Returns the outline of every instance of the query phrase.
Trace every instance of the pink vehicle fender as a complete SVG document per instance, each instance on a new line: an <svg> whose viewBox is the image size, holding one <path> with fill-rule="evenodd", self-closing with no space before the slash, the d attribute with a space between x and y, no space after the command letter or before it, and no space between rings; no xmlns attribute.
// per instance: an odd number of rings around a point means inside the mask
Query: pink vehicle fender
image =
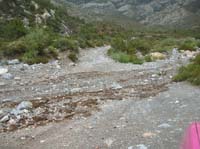
<svg viewBox="0 0 200 149"><path fill-rule="evenodd" d="M194 123L190 124L186 131L183 141L181 145L180 149L200 149L200 123L198 122L192 122Z"/></svg>

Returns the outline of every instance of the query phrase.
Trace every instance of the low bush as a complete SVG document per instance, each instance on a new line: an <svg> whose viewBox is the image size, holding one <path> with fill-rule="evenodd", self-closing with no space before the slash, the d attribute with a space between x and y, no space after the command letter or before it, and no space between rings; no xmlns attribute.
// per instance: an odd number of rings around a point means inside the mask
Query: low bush
<svg viewBox="0 0 200 149"><path fill-rule="evenodd" d="M26 50L26 45L25 47L24 41L20 40L16 40L16 41L5 43L5 44L1 46L1 51L3 56L9 58L18 57L22 55Z"/></svg>
<svg viewBox="0 0 200 149"><path fill-rule="evenodd" d="M146 55L144 58L145 61L148 62L152 62L153 60L151 56L150 55Z"/></svg>
<svg viewBox="0 0 200 149"><path fill-rule="evenodd" d="M192 63L186 66L184 66L179 69L179 73L172 79L175 81L188 81L195 85L200 85L200 54L198 55L197 55L195 59L191 62Z"/></svg>
<svg viewBox="0 0 200 149"><path fill-rule="evenodd" d="M128 63L139 64L143 64L143 60L138 58L137 56L133 54L133 55L128 54L124 52L116 51L114 49L111 49L108 51L108 55L113 59L122 63Z"/></svg>
<svg viewBox="0 0 200 149"><path fill-rule="evenodd" d="M71 61L76 62L78 59L76 53L72 52L68 55L68 57Z"/></svg>
<svg viewBox="0 0 200 149"><path fill-rule="evenodd" d="M196 43L195 39L187 39L185 40L184 40L178 48L181 50L192 50L190 51L196 50L197 45L197 41Z"/></svg>
<svg viewBox="0 0 200 149"><path fill-rule="evenodd" d="M24 26L23 22L19 19L16 19L12 20L4 22L1 21L0 24L0 38L2 38L8 40L13 40L23 36L26 35L26 34L28 31Z"/></svg>
<svg viewBox="0 0 200 149"><path fill-rule="evenodd" d="M151 51L158 52L166 52L172 50L172 49L177 47L179 46L181 41L179 39L171 38L166 38L164 39L155 41L154 43L153 50Z"/></svg>
<svg viewBox="0 0 200 149"><path fill-rule="evenodd" d="M79 48L78 43L76 40L71 39L67 37L60 37L62 38L59 38L54 42L53 46L61 51L65 51L70 50L77 52L78 52L78 46Z"/></svg>

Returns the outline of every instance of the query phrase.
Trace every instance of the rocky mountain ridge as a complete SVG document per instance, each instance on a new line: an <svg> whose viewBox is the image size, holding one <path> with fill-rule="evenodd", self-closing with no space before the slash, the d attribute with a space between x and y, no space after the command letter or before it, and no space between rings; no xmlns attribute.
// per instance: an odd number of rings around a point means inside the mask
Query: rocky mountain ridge
<svg viewBox="0 0 200 149"><path fill-rule="evenodd" d="M113 19L114 17L123 18L127 18L140 23L142 24L153 25L181 26L194 27L199 26L200 22L199 23L198 18L200 18L200 1L198 0L142 0L100 0L64 0L66 2L72 3L77 5L84 13L87 17L90 16L95 16L96 19L99 19L111 16L110 18Z"/></svg>

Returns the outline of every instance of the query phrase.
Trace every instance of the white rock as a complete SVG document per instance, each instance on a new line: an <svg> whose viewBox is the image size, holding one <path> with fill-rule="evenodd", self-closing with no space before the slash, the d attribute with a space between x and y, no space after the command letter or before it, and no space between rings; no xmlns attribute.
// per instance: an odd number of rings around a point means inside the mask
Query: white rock
<svg viewBox="0 0 200 149"><path fill-rule="evenodd" d="M133 146L129 146L131 147L128 147L128 149L133 149Z"/></svg>
<svg viewBox="0 0 200 149"><path fill-rule="evenodd" d="M11 119L7 122L11 125L14 125L18 122L16 120L12 119Z"/></svg>
<svg viewBox="0 0 200 149"><path fill-rule="evenodd" d="M121 89L123 87L121 85L117 83L113 83L111 87L113 88L111 89Z"/></svg>
<svg viewBox="0 0 200 149"><path fill-rule="evenodd" d="M70 68L72 66L76 66L78 64L73 63L69 63Z"/></svg>
<svg viewBox="0 0 200 149"><path fill-rule="evenodd" d="M170 128L172 126L167 123L164 123L160 125L157 127L162 128Z"/></svg>
<svg viewBox="0 0 200 149"><path fill-rule="evenodd" d="M0 75L4 74L8 72L8 69L6 68L1 68L0 66Z"/></svg>
<svg viewBox="0 0 200 149"><path fill-rule="evenodd" d="M112 143L113 145L114 140L110 138L109 138L105 140L105 144L109 147L111 147Z"/></svg>
<svg viewBox="0 0 200 149"><path fill-rule="evenodd" d="M30 109L34 106L33 105L30 101L24 101L22 102L18 105L16 109L19 110Z"/></svg>
<svg viewBox="0 0 200 149"><path fill-rule="evenodd" d="M7 85L3 82L0 82L0 87L3 86Z"/></svg>
<svg viewBox="0 0 200 149"><path fill-rule="evenodd" d="M0 121L2 123L7 122L9 120L9 116L7 115L3 117Z"/></svg>
<svg viewBox="0 0 200 149"><path fill-rule="evenodd" d="M40 143L44 143L46 141L44 140L40 140Z"/></svg>
<svg viewBox="0 0 200 149"><path fill-rule="evenodd" d="M10 65L15 65L20 63L21 62L17 59L12 59L14 60L9 60L8 63Z"/></svg>
<svg viewBox="0 0 200 149"><path fill-rule="evenodd" d="M14 80L18 81L22 79L20 77L16 77L15 76Z"/></svg>
<svg viewBox="0 0 200 149"><path fill-rule="evenodd" d="M136 146L138 149L148 149L148 147L143 144L140 144Z"/></svg>
<svg viewBox="0 0 200 149"><path fill-rule="evenodd" d="M3 75L2 73L2 78L8 80L14 79L14 76L12 74L8 73L4 73Z"/></svg>

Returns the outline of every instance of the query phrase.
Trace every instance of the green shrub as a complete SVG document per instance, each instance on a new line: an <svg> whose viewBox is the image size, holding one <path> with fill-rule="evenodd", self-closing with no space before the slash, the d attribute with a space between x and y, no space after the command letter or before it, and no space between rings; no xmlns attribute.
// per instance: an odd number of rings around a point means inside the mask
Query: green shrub
<svg viewBox="0 0 200 149"><path fill-rule="evenodd" d="M49 57L56 58L58 57L58 53L57 49L52 46L49 46L47 49L47 55L49 55Z"/></svg>
<svg viewBox="0 0 200 149"><path fill-rule="evenodd" d="M78 59L76 53L72 52L68 55L68 57L71 61L76 62Z"/></svg>
<svg viewBox="0 0 200 149"><path fill-rule="evenodd" d="M38 51L38 54L44 54L44 49L46 48L52 43L53 39L51 33L50 33L47 31L43 29L39 28L34 28L36 29L31 30L31 32L25 36L22 40L23 40L26 46L26 49L29 50L34 50Z"/></svg>
<svg viewBox="0 0 200 149"><path fill-rule="evenodd" d="M197 47L200 48L200 40L198 40L197 43Z"/></svg>
<svg viewBox="0 0 200 149"><path fill-rule="evenodd" d="M113 59L122 63L128 63L139 64L143 64L143 60L138 58L136 55L131 55L123 52L117 51L116 51L113 49L109 49L108 51L108 55Z"/></svg>
<svg viewBox="0 0 200 149"><path fill-rule="evenodd" d="M94 48L95 46L95 42L92 40L86 40L86 43L87 47Z"/></svg>
<svg viewBox="0 0 200 149"><path fill-rule="evenodd" d="M144 59L145 59L146 62L152 62L153 61L151 56L150 55L146 55Z"/></svg>
<svg viewBox="0 0 200 149"><path fill-rule="evenodd" d="M175 81L188 81L195 85L200 85L200 54L198 55L197 55L195 59L191 62L192 63L188 65L180 68L179 71L179 73L172 79Z"/></svg>
<svg viewBox="0 0 200 149"><path fill-rule="evenodd" d="M190 51L196 50L196 45L197 47L196 41L193 39L186 39L185 42L184 40L182 44L181 42L181 45L179 47L180 50L192 50Z"/></svg>
<svg viewBox="0 0 200 149"><path fill-rule="evenodd" d="M20 40L16 40L16 41L6 43L6 44L1 47L1 50L4 56L7 57L17 57L21 55L25 52L26 48L25 43L24 45L24 41Z"/></svg>
<svg viewBox="0 0 200 149"><path fill-rule="evenodd" d="M164 38L166 39L161 39L156 41L155 43L154 41L153 51L156 52L166 52L172 50L174 48L178 47L180 44L180 40L173 38Z"/></svg>
<svg viewBox="0 0 200 149"><path fill-rule="evenodd" d="M78 52L78 42L75 40L65 37L60 37L62 38L59 38L55 41L53 45L55 45L53 46L61 51L72 50Z"/></svg>
<svg viewBox="0 0 200 149"><path fill-rule="evenodd" d="M27 30L24 26L23 22L19 19L13 19L15 20L11 20L7 22L0 22L0 38L7 39L7 40L11 40L16 39L25 35L26 35L27 31Z"/></svg>
<svg viewBox="0 0 200 149"><path fill-rule="evenodd" d="M144 55L150 52L150 51L152 47L152 46L148 40L140 39L134 39L136 40L132 40L130 44L133 46L131 47L135 47L138 51L142 52L143 56Z"/></svg>
<svg viewBox="0 0 200 149"><path fill-rule="evenodd" d="M15 41L11 42L7 42L1 49L2 52L5 57L17 57L21 59L22 61L30 64L39 63L41 62L44 63L48 62L48 59L55 58L57 57L57 54L56 49L50 46L53 40L53 34L43 29L35 28L36 29L32 29L28 34L23 37L22 37Z"/></svg>

